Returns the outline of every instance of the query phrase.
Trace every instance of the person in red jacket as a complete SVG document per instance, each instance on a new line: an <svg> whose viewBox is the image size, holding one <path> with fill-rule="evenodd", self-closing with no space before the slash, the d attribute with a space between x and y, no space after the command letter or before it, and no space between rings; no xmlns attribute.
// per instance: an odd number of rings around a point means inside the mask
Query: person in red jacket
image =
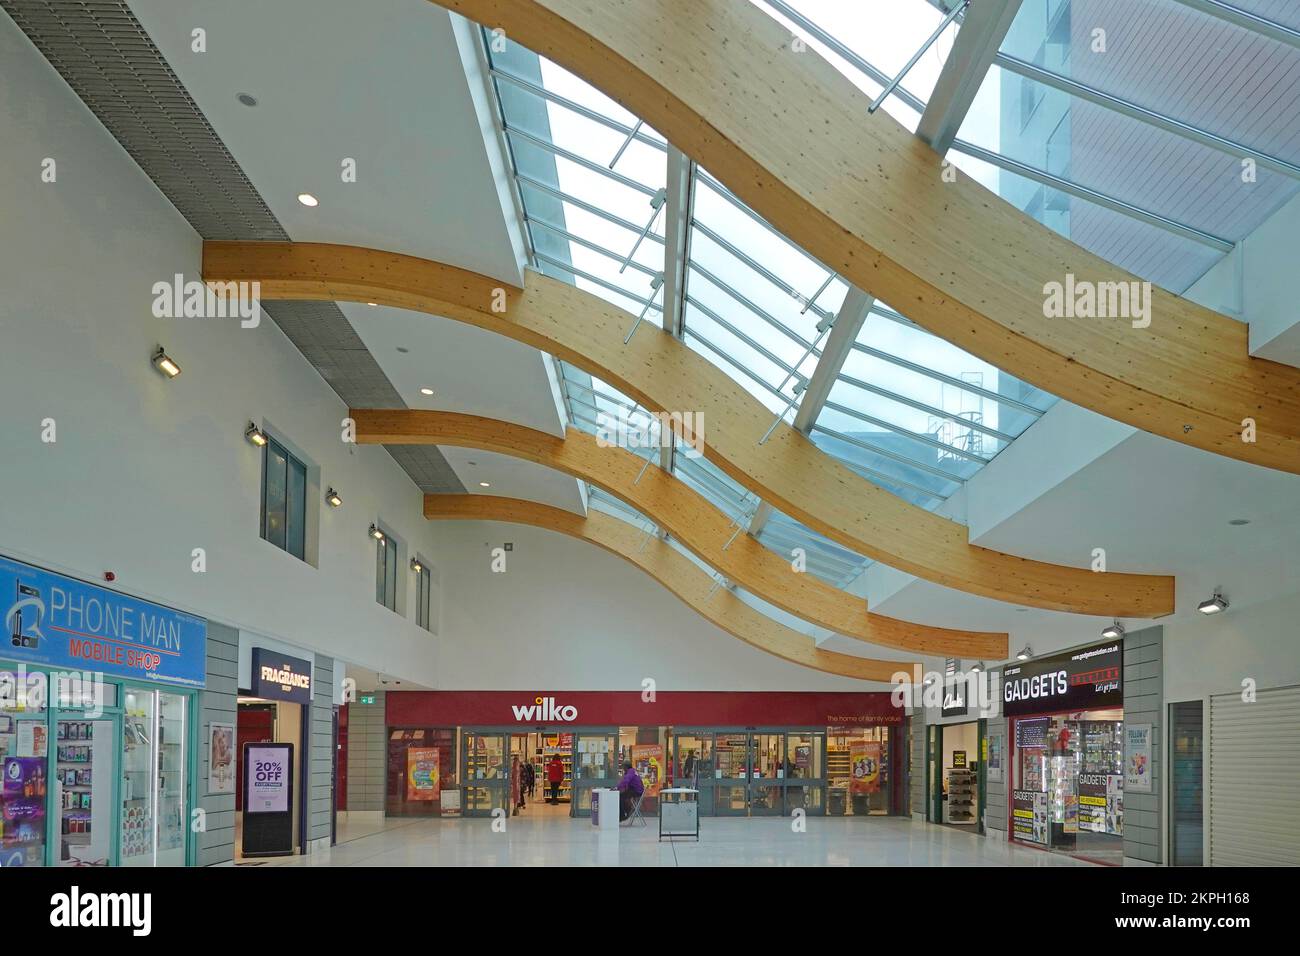
<svg viewBox="0 0 1300 956"><path fill-rule="evenodd" d="M557 805L559 804L559 794L560 786L564 779L564 765L558 753L554 754L546 767L547 777L551 793L547 802Z"/></svg>

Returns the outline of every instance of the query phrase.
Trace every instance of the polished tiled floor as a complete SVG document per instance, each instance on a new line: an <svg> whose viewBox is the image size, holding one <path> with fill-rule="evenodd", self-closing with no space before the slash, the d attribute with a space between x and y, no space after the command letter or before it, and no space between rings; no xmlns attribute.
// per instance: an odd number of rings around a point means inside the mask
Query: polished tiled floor
<svg viewBox="0 0 1300 956"><path fill-rule="evenodd" d="M586 820L571 820L565 815L527 813L508 820L504 832L494 832L491 819L391 820L383 830L343 841L327 852L275 861L277 865L300 866L503 866L639 865L644 866L779 865L1012 866L1089 865L1055 854L1010 845L1001 839L988 839L941 826L926 825L899 818L860 820L837 818L808 818L805 832L793 832L790 818L704 818L699 842L658 843L655 818L648 819L646 828L621 829L616 838L599 835Z"/></svg>

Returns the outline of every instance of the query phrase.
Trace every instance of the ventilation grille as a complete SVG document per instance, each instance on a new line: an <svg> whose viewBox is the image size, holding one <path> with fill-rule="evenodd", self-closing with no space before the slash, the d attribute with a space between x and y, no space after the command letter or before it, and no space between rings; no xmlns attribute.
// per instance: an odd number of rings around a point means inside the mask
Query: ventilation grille
<svg viewBox="0 0 1300 956"><path fill-rule="evenodd" d="M286 241L290 238L123 0L0 0L0 5L201 237L208 240ZM402 408L405 403L336 304L327 302L275 302L262 307L349 407ZM462 492L466 490L435 446L388 447L389 451L423 492Z"/></svg>

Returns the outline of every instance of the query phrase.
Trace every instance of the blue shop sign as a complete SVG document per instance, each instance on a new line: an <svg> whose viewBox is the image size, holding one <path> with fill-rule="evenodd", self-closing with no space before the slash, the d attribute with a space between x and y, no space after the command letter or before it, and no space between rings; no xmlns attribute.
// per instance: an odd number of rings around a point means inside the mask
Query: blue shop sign
<svg viewBox="0 0 1300 956"><path fill-rule="evenodd" d="M206 666L206 624L204 620L84 582L0 557L0 610L5 608L0 658L57 669L98 672L106 675L197 687L204 686Z"/></svg>

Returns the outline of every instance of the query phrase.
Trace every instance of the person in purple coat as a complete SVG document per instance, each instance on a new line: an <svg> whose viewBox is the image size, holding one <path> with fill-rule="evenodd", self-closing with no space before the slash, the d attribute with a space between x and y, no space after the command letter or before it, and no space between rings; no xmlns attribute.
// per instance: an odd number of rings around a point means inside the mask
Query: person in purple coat
<svg viewBox="0 0 1300 956"><path fill-rule="evenodd" d="M639 775L631 762L625 762L623 775L620 779L617 788L620 792L620 822L625 821L631 814L635 801L644 793L644 786Z"/></svg>

